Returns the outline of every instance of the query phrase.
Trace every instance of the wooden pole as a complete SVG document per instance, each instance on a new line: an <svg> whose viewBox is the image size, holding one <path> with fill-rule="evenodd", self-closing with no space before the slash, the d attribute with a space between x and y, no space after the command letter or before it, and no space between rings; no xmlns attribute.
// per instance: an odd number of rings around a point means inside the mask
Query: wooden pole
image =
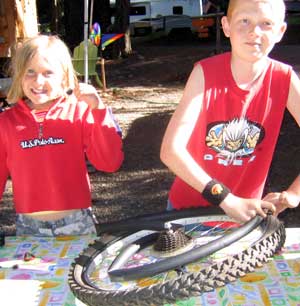
<svg viewBox="0 0 300 306"><path fill-rule="evenodd" d="M103 91L106 91L107 87L106 88L106 83L105 68L105 60L102 55L101 60L101 74L103 89Z"/></svg>
<svg viewBox="0 0 300 306"><path fill-rule="evenodd" d="M93 12L94 4L94 0L91 0L90 7L90 17L89 28L91 29L93 22Z"/></svg>

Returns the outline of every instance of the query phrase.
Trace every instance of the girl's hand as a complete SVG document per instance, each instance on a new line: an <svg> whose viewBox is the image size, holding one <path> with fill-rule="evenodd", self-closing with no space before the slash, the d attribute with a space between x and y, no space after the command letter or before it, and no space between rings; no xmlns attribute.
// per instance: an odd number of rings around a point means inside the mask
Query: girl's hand
<svg viewBox="0 0 300 306"><path fill-rule="evenodd" d="M276 207L275 216L276 216L287 208L294 208L298 206L300 200L299 195L296 194L291 191L285 191L281 192L276 192L267 194L264 198L265 202L266 201L272 202L275 206Z"/></svg>
<svg viewBox="0 0 300 306"><path fill-rule="evenodd" d="M299 202L299 195L289 191L282 191L279 198L279 202L278 209L276 206L276 210L278 210L278 214L279 213L285 209L288 208L294 208L298 206Z"/></svg>
<svg viewBox="0 0 300 306"><path fill-rule="evenodd" d="M78 100L86 102L90 107L92 109L101 109L105 108L105 106L102 101L95 87L89 84L83 83L79 83L78 89L74 92Z"/></svg>
<svg viewBox="0 0 300 306"><path fill-rule="evenodd" d="M279 198L280 200L281 193L279 192L270 192L272 193L268 193L263 199L264 200L270 202L274 204L276 209L274 215L277 216L278 216L279 213L285 209L280 203Z"/></svg>

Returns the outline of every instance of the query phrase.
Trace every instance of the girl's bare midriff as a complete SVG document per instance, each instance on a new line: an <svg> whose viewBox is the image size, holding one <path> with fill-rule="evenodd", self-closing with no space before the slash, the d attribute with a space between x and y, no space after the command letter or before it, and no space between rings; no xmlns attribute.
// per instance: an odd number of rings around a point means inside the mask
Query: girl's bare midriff
<svg viewBox="0 0 300 306"><path fill-rule="evenodd" d="M62 211L45 211L30 213L25 213L24 215L31 218L41 221L52 221L60 219L65 217L79 210L64 210Z"/></svg>

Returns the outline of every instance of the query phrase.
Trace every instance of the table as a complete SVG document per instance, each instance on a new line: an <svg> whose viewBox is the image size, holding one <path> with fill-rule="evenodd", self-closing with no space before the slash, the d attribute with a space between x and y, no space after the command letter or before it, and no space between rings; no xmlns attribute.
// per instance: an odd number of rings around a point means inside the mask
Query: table
<svg viewBox="0 0 300 306"><path fill-rule="evenodd" d="M41 306L70 306L82 304L74 298L69 288L67 280L69 268L72 261L77 257L81 250L95 239L91 236L79 236L73 237L68 237L45 238L33 237L24 238L20 237L6 237L5 242L5 247L0 248L0 285L0 289L1 305L10 306L20 306L18 305L30 306L34 305ZM35 258L25 262L23 259L26 252L34 254ZM18 268L13 268L17 264Z"/></svg>
<svg viewBox="0 0 300 306"><path fill-rule="evenodd" d="M6 237L6 246L0 249L0 291L1 303L5 300L5 306L13 306L22 305L29 306L33 305L42 306L60 306L83 305L73 295L69 289L67 279L70 264L83 248L96 238L92 236L76 236L78 237L34 238ZM285 305L300 306L300 228L287 228L287 239L283 251L262 267L240 279L236 282L197 297L193 297L185 301L179 301L172 305L181 306L209 306L216 305L229 306L281 306ZM23 257L25 252L29 252L35 255L34 259L24 263ZM18 265L18 269L13 269L12 265Z"/></svg>

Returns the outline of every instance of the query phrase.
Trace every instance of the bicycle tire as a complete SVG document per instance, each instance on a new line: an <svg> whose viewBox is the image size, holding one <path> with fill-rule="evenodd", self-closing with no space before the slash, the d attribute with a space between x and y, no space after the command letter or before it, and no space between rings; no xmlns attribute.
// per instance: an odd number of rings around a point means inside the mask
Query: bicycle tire
<svg viewBox="0 0 300 306"><path fill-rule="evenodd" d="M115 238L115 240L103 245L99 240L93 243L76 258L70 269L69 278L69 283L71 290L78 299L90 306L97 305L161 305L164 303L173 303L178 299L185 299L191 296L196 296L206 292L225 285L254 270L256 266L260 266L276 253L283 246L285 239L285 230L283 224L276 218L270 215L264 220L265 231L261 238L250 247L235 255L226 257L224 260L217 262L199 271L191 273L183 273L179 276L171 280L164 281L160 283L143 287L131 288L123 290L104 290L93 286L86 278L87 271L90 266L101 257L102 252L124 238L128 233Z"/></svg>

